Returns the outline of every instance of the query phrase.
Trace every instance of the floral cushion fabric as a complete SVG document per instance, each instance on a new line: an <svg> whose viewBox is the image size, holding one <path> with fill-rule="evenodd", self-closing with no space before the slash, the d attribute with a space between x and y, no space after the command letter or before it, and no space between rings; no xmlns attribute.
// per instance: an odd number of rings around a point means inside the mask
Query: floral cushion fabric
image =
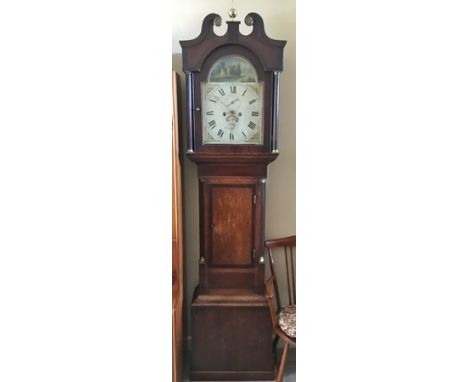
<svg viewBox="0 0 468 382"><path fill-rule="evenodd" d="M296 305L291 305L287 306L281 308L279 312L278 319L278 323L280 327L289 337L296 338Z"/></svg>

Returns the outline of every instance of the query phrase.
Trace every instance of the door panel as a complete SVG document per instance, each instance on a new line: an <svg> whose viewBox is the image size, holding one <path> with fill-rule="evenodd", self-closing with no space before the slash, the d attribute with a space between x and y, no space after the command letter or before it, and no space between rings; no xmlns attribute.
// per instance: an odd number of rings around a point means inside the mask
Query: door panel
<svg viewBox="0 0 468 382"><path fill-rule="evenodd" d="M213 185L211 190L212 246L211 263L214 265L236 265L240 266L251 265L252 259L254 223L255 221L254 216L253 199L255 191L255 187L251 185L244 185L240 186L232 185Z"/></svg>

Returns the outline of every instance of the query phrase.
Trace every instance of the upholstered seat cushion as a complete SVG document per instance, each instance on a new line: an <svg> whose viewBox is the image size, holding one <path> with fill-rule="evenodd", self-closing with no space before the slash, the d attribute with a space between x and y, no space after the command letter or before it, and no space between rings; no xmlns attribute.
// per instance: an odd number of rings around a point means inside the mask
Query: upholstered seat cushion
<svg viewBox="0 0 468 382"><path fill-rule="evenodd" d="M289 337L296 338L296 305L286 306L281 308L278 315L278 323L280 327Z"/></svg>

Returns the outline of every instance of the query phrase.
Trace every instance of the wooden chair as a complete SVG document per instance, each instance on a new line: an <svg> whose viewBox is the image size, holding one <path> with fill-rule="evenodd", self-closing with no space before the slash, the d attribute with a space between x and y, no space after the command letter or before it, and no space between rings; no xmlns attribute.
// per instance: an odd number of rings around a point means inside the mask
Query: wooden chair
<svg viewBox="0 0 468 382"><path fill-rule="evenodd" d="M289 347L296 345L296 294L295 257L296 235L284 238L265 241L265 246L268 250L271 276L266 283L265 293L268 303L275 336L273 343L273 350L276 355L276 348L280 338L284 343L284 347L282 352L281 359L276 373L276 382L282 381L285 369ZM279 281L283 281L282 286L287 283L287 288L288 304L282 304L280 292ZM275 261L275 256L278 261L278 256L284 255L284 277L279 278L280 263Z"/></svg>

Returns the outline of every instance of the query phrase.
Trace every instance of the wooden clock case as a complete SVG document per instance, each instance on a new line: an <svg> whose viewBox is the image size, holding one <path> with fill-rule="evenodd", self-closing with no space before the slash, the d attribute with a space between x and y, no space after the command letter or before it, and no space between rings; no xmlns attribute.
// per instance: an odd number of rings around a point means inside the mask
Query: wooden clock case
<svg viewBox="0 0 468 382"><path fill-rule="evenodd" d="M183 65L187 83L187 129L188 135L187 156L197 164L199 183L200 233L199 284L195 290L192 303L192 355L191 380L273 380L272 330L266 301L264 297L265 264L263 254L267 165L277 158L279 74L283 68L283 51L286 41L270 39L265 33L262 17L255 13L249 13L245 19L246 24L253 27L250 35L242 35L239 30L240 21L228 21L227 33L220 37L213 32L214 24L221 25L220 15L210 14L205 17L200 35L193 40L181 41ZM246 58L256 69L259 81L263 81L263 142L259 145L202 144L202 117L201 82L207 80L209 70L218 59L229 54L235 54Z"/></svg>

